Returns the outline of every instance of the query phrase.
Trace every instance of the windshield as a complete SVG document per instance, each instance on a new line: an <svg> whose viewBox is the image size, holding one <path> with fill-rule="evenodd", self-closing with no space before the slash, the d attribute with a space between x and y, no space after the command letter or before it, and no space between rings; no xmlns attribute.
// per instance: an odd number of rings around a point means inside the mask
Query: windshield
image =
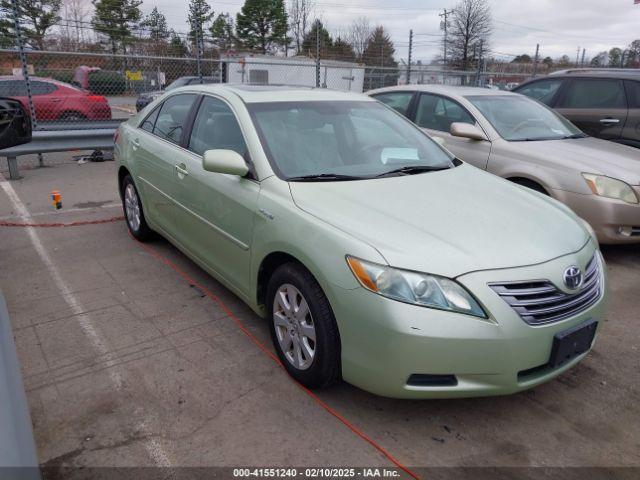
<svg viewBox="0 0 640 480"><path fill-rule="evenodd" d="M167 86L165 87L165 91L169 91L176 88L187 85L189 78L187 77L180 77Z"/></svg>
<svg viewBox="0 0 640 480"><path fill-rule="evenodd" d="M453 159L433 141L401 116L382 104L369 101L311 101L307 102L285 102L248 104L249 109L265 150L274 169L281 178L290 179L297 177L319 175L370 178L405 168L400 174L419 173L423 171L450 168L454 166Z"/></svg>
<svg viewBox="0 0 640 480"><path fill-rule="evenodd" d="M470 96L466 97L484 116L496 130L502 138L508 141L517 141L552 140L585 136L580 130L550 109L535 101L520 95L493 95L489 96Z"/></svg>

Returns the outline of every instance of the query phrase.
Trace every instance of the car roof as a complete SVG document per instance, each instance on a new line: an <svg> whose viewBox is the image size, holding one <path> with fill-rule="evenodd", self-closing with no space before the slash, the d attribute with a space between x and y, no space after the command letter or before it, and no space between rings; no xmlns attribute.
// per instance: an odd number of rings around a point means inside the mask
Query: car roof
<svg viewBox="0 0 640 480"><path fill-rule="evenodd" d="M323 88L281 85L261 85L239 84L199 84L186 87L181 87L174 91L199 90L197 91L225 94L233 94L239 97L246 103L268 103L294 101L375 101L366 96L358 93L340 91Z"/></svg>
<svg viewBox="0 0 640 480"><path fill-rule="evenodd" d="M405 85L394 87L389 87L368 91L367 95L397 91L418 91L445 95L453 97L480 96L494 96L517 95L509 91L486 89L488 88L443 85L437 85L417 84L415 85Z"/></svg>
<svg viewBox="0 0 640 480"><path fill-rule="evenodd" d="M524 86L537 81L549 79L582 78L601 78L612 79L633 80L640 81L640 69L574 69L565 70L553 72L546 76L537 77L524 82L514 90L516 91Z"/></svg>

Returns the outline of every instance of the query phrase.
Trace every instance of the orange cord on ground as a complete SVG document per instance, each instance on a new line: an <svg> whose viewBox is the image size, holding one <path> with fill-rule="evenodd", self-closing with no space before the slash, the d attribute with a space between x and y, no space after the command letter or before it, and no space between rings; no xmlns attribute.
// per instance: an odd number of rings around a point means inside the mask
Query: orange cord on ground
<svg viewBox="0 0 640 480"><path fill-rule="evenodd" d="M42 228L65 227L73 227L78 226L102 224L115 222L124 220L124 216L116 216L105 219L89 221L78 221L66 223L30 223L20 222L0 221L0 227L38 227Z"/></svg>
<svg viewBox="0 0 640 480"><path fill-rule="evenodd" d="M246 336L277 364L279 367L284 368L279 358L245 327L242 323L228 308L220 298L190 276L175 264L148 245L138 242L143 249L158 260L166 265L177 273L191 285L196 287L203 292L218 305ZM406 467L374 440L355 426L348 420L316 395L314 392L292 379L296 385L326 411L337 419L351 431L365 441L371 445L395 465L413 478L417 480L420 479L416 474Z"/></svg>
<svg viewBox="0 0 640 480"><path fill-rule="evenodd" d="M185 281L199 289L215 302L247 337L264 353L281 368L284 368L279 358L265 345L246 328L242 323L230 310L221 299L204 286L191 277L173 262L159 253L153 248L136 240L140 247L161 262L179 274ZM347 419L321 399L315 393L296 381L292 379L297 386L327 412L333 416L356 435L373 447L396 466L414 479L419 480L417 475L401 463L392 455L374 440L355 426ZM0 227L40 227L44 228L63 227L69 227L110 223L124 220L122 215L101 220L87 221L79 221L67 223L31 223L0 221Z"/></svg>

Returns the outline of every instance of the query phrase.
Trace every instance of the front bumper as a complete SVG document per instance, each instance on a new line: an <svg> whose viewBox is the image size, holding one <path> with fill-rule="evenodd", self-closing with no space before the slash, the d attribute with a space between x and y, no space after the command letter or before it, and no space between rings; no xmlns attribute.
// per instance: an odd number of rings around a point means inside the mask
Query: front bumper
<svg viewBox="0 0 640 480"><path fill-rule="evenodd" d="M570 207L576 214L587 221L597 234L600 243L609 244L640 243L640 204L631 204L618 200L610 199L591 194L587 195L559 190L553 190L553 197ZM636 194L640 199L640 186L633 187Z"/></svg>
<svg viewBox="0 0 640 480"><path fill-rule="evenodd" d="M490 319L485 319L420 307L387 299L361 288L351 290L333 288L330 297L340 331L342 346L342 374L347 382L378 395L400 398L439 398L499 395L517 392L548 381L579 362L586 354L580 355L558 369L543 369L549 359L555 334L591 319L599 321L598 331L603 325L606 295L605 274L601 272L602 294L595 304L574 317L546 325L531 326L524 322L514 310L488 286L490 282L547 278L560 287L558 280L569 265L576 264L584 266L593 256L596 247L590 241L581 251L540 265L503 270L475 272L461 276L457 280L470 290L490 314ZM416 374L456 376L457 384L444 386L414 386L407 383L410 376Z"/></svg>

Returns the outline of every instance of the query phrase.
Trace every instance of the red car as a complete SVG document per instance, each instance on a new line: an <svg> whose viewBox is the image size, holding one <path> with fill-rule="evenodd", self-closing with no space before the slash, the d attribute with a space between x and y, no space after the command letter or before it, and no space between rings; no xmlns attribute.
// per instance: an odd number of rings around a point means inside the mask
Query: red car
<svg viewBox="0 0 640 480"><path fill-rule="evenodd" d="M30 77L31 90L37 121L65 121L94 120L107 120L112 118L111 109L105 97L100 95L96 95L68 84L51 79L36 77ZM23 104L25 111L30 112L29 108L26 85L22 78L11 76L0 76L0 96L15 98Z"/></svg>

